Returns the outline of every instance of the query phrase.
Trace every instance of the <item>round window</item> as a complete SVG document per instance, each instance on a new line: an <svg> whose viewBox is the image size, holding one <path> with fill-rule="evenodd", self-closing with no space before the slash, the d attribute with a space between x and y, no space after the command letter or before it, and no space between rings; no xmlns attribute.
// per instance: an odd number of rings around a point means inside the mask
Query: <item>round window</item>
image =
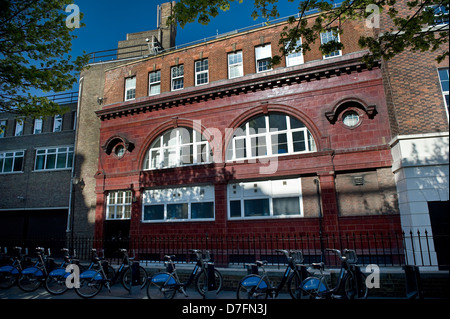
<svg viewBox="0 0 450 319"><path fill-rule="evenodd" d="M115 156L119 158L123 157L123 156L125 153L125 146L123 144L119 144L114 147L114 152Z"/></svg>
<svg viewBox="0 0 450 319"><path fill-rule="evenodd" d="M355 127L359 124L360 120L359 114L357 112L353 111L347 111L342 117L342 122L348 127Z"/></svg>

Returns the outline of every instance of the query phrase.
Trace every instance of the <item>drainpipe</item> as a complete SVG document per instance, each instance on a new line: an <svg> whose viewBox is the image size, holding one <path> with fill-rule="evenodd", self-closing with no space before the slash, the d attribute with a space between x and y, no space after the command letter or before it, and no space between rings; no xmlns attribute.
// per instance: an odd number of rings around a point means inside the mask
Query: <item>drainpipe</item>
<svg viewBox="0 0 450 319"><path fill-rule="evenodd" d="M78 131L80 114L81 98L83 83L83 77L81 77L79 82L79 86L78 99L77 106L75 134L74 145L74 151L72 167L71 173L70 188L69 208L66 233L71 232L71 246L73 250L74 230L74 219L75 197L75 184L74 186L75 178L76 157L77 151Z"/></svg>

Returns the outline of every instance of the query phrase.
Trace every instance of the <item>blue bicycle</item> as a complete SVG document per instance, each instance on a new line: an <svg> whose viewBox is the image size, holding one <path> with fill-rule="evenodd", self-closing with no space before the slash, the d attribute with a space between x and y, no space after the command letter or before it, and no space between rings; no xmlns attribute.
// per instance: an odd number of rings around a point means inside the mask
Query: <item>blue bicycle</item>
<svg viewBox="0 0 450 319"><path fill-rule="evenodd" d="M13 247L13 257L6 256L10 260L9 264L3 265L0 269L0 288L7 289L13 286L17 281L22 270L23 257L22 253L22 247Z"/></svg>
<svg viewBox="0 0 450 319"><path fill-rule="evenodd" d="M46 262L47 259L50 254L50 251L48 251L48 256L45 255L44 248L40 247L36 247L36 252L38 256L38 259L34 265L23 269L18 279L17 283L20 289L26 292L31 292L36 290L44 283L48 273Z"/></svg>
<svg viewBox="0 0 450 319"><path fill-rule="evenodd" d="M323 262L310 264L313 269L319 270L319 275L306 278L301 284L297 292L299 299L307 298L314 299L366 299L368 295L368 289L365 283L367 277L360 270L358 266L356 266L357 258L355 251L347 249L345 249L342 254L341 251L336 249L326 249L326 251L335 253L341 261L341 269L337 281L333 287L329 288L327 284L327 280L324 271L325 265Z"/></svg>
<svg viewBox="0 0 450 319"><path fill-rule="evenodd" d="M107 262L98 257L96 249L92 249L92 261L91 265L88 270L85 271L80 274L80 278L79 287L75 286L75 291L80 297L85 298L91 298L95 296L102 290L103 286L106 286L110 293L111 281L107 275L109 266Z"/></svg>
<svg viewBox="0 0 450 319"><path fill-rule="evenodd" d="M71 273L67 268L71 263L77 266L81 273L80 266L81 268L79 261L74 258L76 254L74 250L74 256L70 257L68 248L64 248L61 250L63 253L63 260L61 264L57 268L50 271L45 281L45 287L48 292L53 295L60 295L64 293L69 289L66 283L66 280Z"/></svg>

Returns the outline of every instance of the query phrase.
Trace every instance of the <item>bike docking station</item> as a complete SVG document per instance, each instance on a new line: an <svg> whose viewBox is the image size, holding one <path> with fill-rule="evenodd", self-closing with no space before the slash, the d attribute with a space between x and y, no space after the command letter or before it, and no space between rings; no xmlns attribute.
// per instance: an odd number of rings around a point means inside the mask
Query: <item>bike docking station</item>
<svg viewBox="0 0 450 319"><path fill-rule="evenodd" d="M206 288L208 289L205 289L204 299L217 299L217 294L216 289L217 289L215 280L214 263L208 261L207 265Z"/></svg>
<svg viewBox="0 0 450 319"><path fill-rule="evenodd" d="M140 273L139 262L137 261L133 261L131 267L131 283L129 293L129 295L135 297L139 297L141 294Z"/></svg>

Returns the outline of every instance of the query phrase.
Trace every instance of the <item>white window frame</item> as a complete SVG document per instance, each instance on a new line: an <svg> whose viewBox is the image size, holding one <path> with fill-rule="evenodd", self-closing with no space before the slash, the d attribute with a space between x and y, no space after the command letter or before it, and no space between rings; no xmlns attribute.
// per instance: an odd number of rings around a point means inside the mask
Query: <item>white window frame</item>
<svg viewBox="0 0 450 319"><path fill-rule="evenodd" d="M43 119L41 118L37 118L34 120L33 129L33 134L40 134L44 131L42 131L43 127Z"/></svg>
<svg viewBox="0 0 450 319"><path fill-rule="evenodd" d="M121 190L117 191L109 191L107 195L106 202L106 220L127 220L131 219L132 198L132 194L131 190Z"/></svg>
<svg viewBox="0 0 450 319"><path fill-rule="evenodd" d="M259 117L264 117L265 127L265 132L256 132L250 128L250 122L257 117L251 119L235 131L227 149L226 160L231 162L244 160L277 156L282 156L305 153L316 152L316 144L312 135L306 126L299 128L291 128L291 117L288 115L280 113L270 113L266 115L260 115ZM275 137L286 133L287 152L273 154L272 149L274 144L272 143L273 139L279 140ZM286 129L270 128L269 115L278 115L285 116L286 120ZM301 151L294 151L294 142L293 133L303 132L304 136L305 150ZM262 139L265 143L266 155L254 155L252 150L257 148L252 146L252 139ZM240 148L238 142L245 146L245 156L242 157L238 155L236 150ZM235 135L240 131L242 132L245 125L245 135ZM294 118L293 119L301 122Z"/></svg>
<svg viewBox="0 0 450 319"><path fill-rule="evenodd" d="M157 95L161 93L160 88L161 90L161 72L162 71L158 70L149 73L149 96ZM154 88L157 88L157 90L155 90L152 94L152 89Z"/></svg>
<svg viewBox="0 0 450 319"><path fill-rule="evenodd" d="M174 167L195 165L211 163L213 159L208 141L206 141L199 132L193 129L184 127L180 127L166 131L155 139L147 152L146 159L144 162L144 170L149 170L169 168ZM183 142L183 139L187 136L184 134L189 134L192 130L192 142ZM192 157L192 163L184 163L183 159L184 156ZM170 139L164 145L164 138L170 133ZM190 151L192 146L192 153L186 154L184 153L187 147ZM165 165L165 154L169 154L167 161L167 165ZM199 147L202 151L199 158L199 154L197 151ZM206 158L202 158L203 152ZM157 161L155 167L153 164Z"/></svg>
<svg viewBox="0 0 450 319"><path fill-rule="evenodd" d="M54 116L53 125L53 132L61 132L63 128L63 116L58 114Z"/></svg>
<svg viewBox="0 0 450 319"><path fill-rule="evenodd" d="M440 83L441 90L444 101L444 105L446 106L447 119L449 119L449 108L450 106L448 105L449 95L449 91L444 91L443 83L441 82L445 81L449 82L450 78L449 77L449 68L439 68L438 71L438 75ZM441 77L441 75L440 71L446 71L447 76L447 80L443 80Z"/></svg>
<svg viewBox="0 0 450 319"><path fill-rule="evenodd" d="M0 174L8 174L19 173L23 172L24 161L25 155L25 150L15 150L11 151L4 151L0 152ZM11 171L4 171L6 162L6 159L12 159L11 167ZM20 157L21 159L21 166L20 170L14 170L16 163L16 159L17 161Z"/></svg>
<svg viewBox="0 0 450 319"><path fill-rule="evenodd" d="M446 7L442 5L438 6L439 5L435 5L433 6L429 6L434 12L435 19L434 22L433 26L437 26L448 25L449 23L449 14L448 10L445 14Z"/></svg>
<svg viewBox="0 0 450 319"><path fill-rule="evenodd" d="M36 151L34 169L35 172L47 171L68 170L72 169L74 156L74 146L54 146L56 147L37 148ZM64 156L65 156L65 163L64 167L57 167L58 162L58 158ZM54 156L54 167L47 168L47 164L50 163L49 158ZM38 167L38 160L43 156L42 168Z"/></svg>
<svg viewBox="0 0 450 319"><path fill-rule="evenodd" d="M188 222L211 221L215 221L215 190L214 185L195 185L193 186L175 187L169 188L145 190L142 195L142 223L148 223L175 222ZM213 216L210 218L193 218L192 213L192 208L193 204L212 204L212 210ZM187 205L187 218L177 219L171 219L168 215L168 205ZM164 211L162 219L145 219L145 206L163 206Z"/></svg>
<svg viewBox="0 0 450 319"><path fill-rule="evenodd" d="M125 91L124 100L127 101L134 100L136 96L136 76L131 76L133 77L129 77L125 78Z"/></svg>
<svg viewBox="0 0 450 319"><path fill-rule="evenodd" d="M228 220L243 220L266 219L279 219L300 218L304 217L302 190L301 178L289 178L287 179L268 180L258 181L253 181L233 182L227 185L227 216ZM297 214L278 215L274 213L274 206L273 201L277 199L289 199L287 198L298 199L299 209L299 213ZM245 210L245 201L258 200L263 200L266 199L269 201L269 215L263 215L247 216ZM232 216L231 206L231 202L236 202L239 201L240 207L240 216Z"/></svg>
<svg viewBox="0 0 450 319"><path fill-rule="evenodd" d="M293 66L298 65L304 64L304 57L302 51L296 52L293 49L286 57L286 66L289 67ZM296 47L300 46L302 43L302 41L300 37L299 39L296 43ZM289 42L286 46L288 47L289 46Z"/></svg>
<svg viewBox="0 0 450 319"><path fill-rule="evenodd" d="M230 79L234 78L241 77L244 75L243 68L243 55L242 51L235 51L237 52L228 53L227 59L228 61L228 78ZM231 71L234 70L238 70L237 74L239 75L231 75L234 74L235 73Z"/></svg>
<svg viewBox="0 0 450 319"><path fill-rule="evenodd" d="M208 59L203 59L195 62L195 85L197 86L204 85L209 83L209 63ZM204 76L206 76L206 81L204 80Z"/></svg>
<svg viewBox="0 0 450 319"><path fill-rule="evenodd" d="M268 71L272 70L272 68L266 67L266 63L270 63L272 56L271 44L264 44L266 45L256 46L255 49L255 60L256 72L259 73ZM264 63L264 68L260 68L259 63Z"/></svg>
<svg viewBox="0 0 450 319"><path fill-rule="evenodd" d="M16 119L15 124L15 135L13 136L23 136L24 134L24 120L22 119Z"/></svg>
<svg viewBox="0 0 450 319"><path fill-rule="evenodd" d="M320 34L321 44L325 44L329 42L329 41L336 40L336 42L340 42L340 37L339 33L337 29L330 29L330 30L323 32ZM342 56L342 50L337 50L327 55L323 55L323 59L328 59L337 57ZM324 42L324 38L326 35L326 42ZM334 34L336 31L336 37Z"/></svg>
<svg viewBox="0 0 450 319"><path fill-rule="evenodd" d="M180 90L184 89L184 66L185 65L181 64L171 68L171 90L174 91ZM181 87L179 84L177 83L181 83Z"/></svg>
<svg viewBox="0 0 450 319"><path fill-rule="evenodd" d="M0 122L0 138L1 138L5 137L7 121L6 119L1 119Z"/></svg>

